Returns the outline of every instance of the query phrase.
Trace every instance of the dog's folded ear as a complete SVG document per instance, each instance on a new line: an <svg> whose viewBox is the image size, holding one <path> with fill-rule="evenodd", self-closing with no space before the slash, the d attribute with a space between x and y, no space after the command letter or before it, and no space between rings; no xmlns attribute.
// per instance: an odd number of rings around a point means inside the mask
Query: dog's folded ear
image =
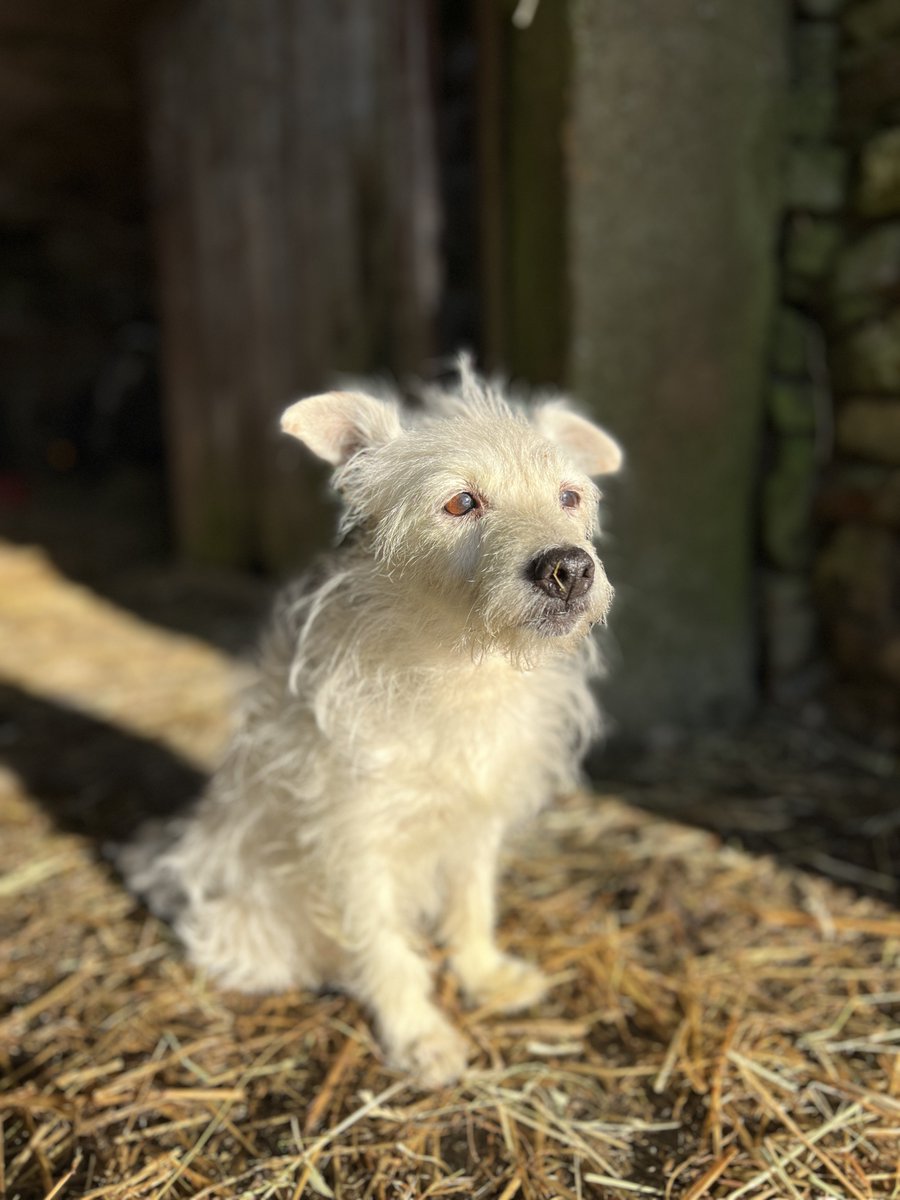
<svg viewBox="0 0 900 1200"><path fill-rule="evenodd" d="M282 415L281 426L283 431L297 438L319 457L335 466L342 466L359 450L386 443L402 432L397 406L360 392L333 391L303 399L290 406Z"/></svg>
<svg viewBox="0 0 900 1200"><path fill-rule="evenodd" d="M623 453L618 443L607 433L584 418L566 409L561 402L548 402L537 409L534 422L540 433L563 450L578 468L590 476L614 474L622 467Z"/></svg>

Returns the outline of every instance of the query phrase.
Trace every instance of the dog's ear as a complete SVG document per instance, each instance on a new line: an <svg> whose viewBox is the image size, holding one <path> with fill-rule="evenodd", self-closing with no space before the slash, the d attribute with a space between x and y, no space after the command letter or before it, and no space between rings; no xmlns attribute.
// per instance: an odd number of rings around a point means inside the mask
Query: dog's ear
<svg viewBox="0 0 900 1200"><path fill-rule="evenodd" d="M604 475L616 473L622 465L623 453L618 443L607 433L584 418L568 410L560 402L551 402L543 405L536 411L535 424L540 433L550 441L559 446L580 469L590 476Z"/></svg>
<svg viewBox="0 0 900 1200"><path fill-rule="evenodd" d="M396 406L359 392L334 391L300 400L286 410L281 419L281 430L301 440L314 454L335 466L341 466L359 450L388 442L402 432Z"/></svg>

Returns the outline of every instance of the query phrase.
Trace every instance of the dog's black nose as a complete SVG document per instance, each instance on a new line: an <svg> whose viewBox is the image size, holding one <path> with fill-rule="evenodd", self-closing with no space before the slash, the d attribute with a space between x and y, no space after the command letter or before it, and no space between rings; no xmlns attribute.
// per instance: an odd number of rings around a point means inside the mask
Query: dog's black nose
<svg viewBox="0 0 900 1200"><path fill-rule="evenodd" d="M573 545L549 549L532 561L527 570L527 574L535 586L553 598L569 602L587 593L592 586L595 568L593 558L585 551Z"/></svg>

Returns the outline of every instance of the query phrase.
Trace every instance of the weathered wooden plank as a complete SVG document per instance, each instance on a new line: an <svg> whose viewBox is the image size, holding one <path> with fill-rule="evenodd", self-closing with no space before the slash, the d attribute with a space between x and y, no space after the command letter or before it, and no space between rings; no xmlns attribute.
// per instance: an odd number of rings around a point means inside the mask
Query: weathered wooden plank
<svg viewBox="0 0 900 1200"><path fill-rule="evenodd" d="M561 384L565 378L568 351L569 285L567 267L567 177L564 146L568 115L571 45L567 0L538 4L529 25L514 24L515 0L485 0L475 11L478 52L478 145L481 239L481 286L485 361L533 384Z"/></svg>
<svg viewBox="0 0 900 1200"><path fill-rule="evenodd" d="M361 0L323 5L312 0L184 0L159 15L148 35L145 54L154 205L157 221L176 528L183 552L190 557L239 565L291 566L321 540L320 473L276 434L277 414L296 395L328 386L340 372L420 372L430 351L438 297L438 216L429 47L431 6L408 0Z"/></svg>
<svg viewBox="0 0 900 1200"><path fill-rule="evenodd" d="M493 371L506 366L506 299L504 281L506 256L504 183L506 175L504 148L503 96L505 87L504 20L508 15L496 0L483 0L475 9L475 29L477 48L477 143L479 230L479 279L484 367Z"/></svg>
<svg viewBox="0 0 900 1200"><path fill-rule="evenodd" d="M509 43L509 109L513 115L509 130L507 205L508 218L507 285L509 310L507 332L510 368L533 384L562 384L567 370L569 309L568 248L568 183L564 144L568 116L571 45L568 0L539 3L531 23L522 29L507 22Z"/></svg>

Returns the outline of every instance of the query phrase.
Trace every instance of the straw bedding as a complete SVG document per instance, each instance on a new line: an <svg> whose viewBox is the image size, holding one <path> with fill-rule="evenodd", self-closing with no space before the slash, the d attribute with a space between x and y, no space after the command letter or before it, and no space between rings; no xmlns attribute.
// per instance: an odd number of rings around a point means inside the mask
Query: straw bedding
<svg viewBox="0 0 900 1200"><path fill-rule="evenodd" d="M33 551L0 551L0 665L7 707L0 733L0 851L0 1197L152 1197L521 1198L658 1196L684 1199L900 1197L900 915L880 901L723 843L722 837L632 808L617 795L575 795L547 811L512 854L504 892L503 940L550 971L556 984L544 1005L517 1018L461 1010L453 982L436 962L440 1000L472 1041L472 1069L458 1087L422 1095L381 1064L363 1011L339 995L250 998L221 993L186 967L167 930L133 903L97 855L97 830L82 814L133 805L121 756L147 770L152 791L186 782L213 758L224 731L233 668L204 644L147 626L60 579ZM106 757L115 788L103 783Z"/></svg>

